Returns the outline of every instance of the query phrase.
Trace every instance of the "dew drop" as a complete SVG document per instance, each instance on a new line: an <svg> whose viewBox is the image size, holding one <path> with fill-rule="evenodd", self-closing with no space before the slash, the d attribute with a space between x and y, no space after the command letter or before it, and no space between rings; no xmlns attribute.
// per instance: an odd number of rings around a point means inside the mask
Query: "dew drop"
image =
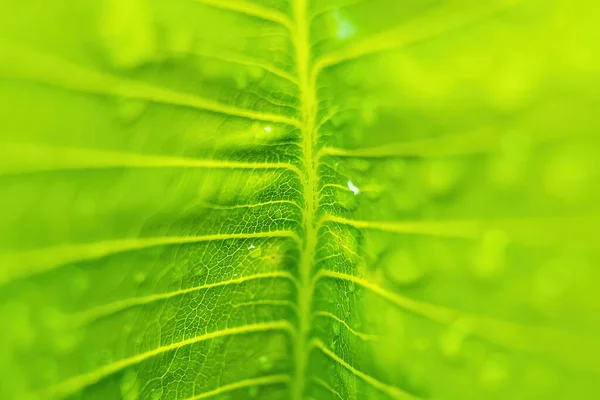
<svg viewBox="0 0 600 400"><path fill-rule="evenodd" d="M424 182L429 192L439 196L447 193L457 185L462 172L460 167L456 162L440 161L429 161L424 168Z"/></svg>
<svg viewBox="0 0 600 400"><path fill-rule="evenodd" d="M361 109L361 117L363 122L368 126L372 125L376 122L377 118L377 104L372 101L366 101L363 105Z"/></svg>
<svg viewBox="0 0 600 400"><path fill-rule="evenodd" d="M159 400L163 398L163 389L161 386L160 388L154 389L152 389L150 396L151 400Z"/></svg>
<svg viewBox="0 0 600 400"><path fill-rule="evenodd" d="M497 389L509 378L509 369L506 360L498 356L491 356L486 359L481 369L480 376L481 384L484 388L491 389Z"/></svg>
<svg viewBox="0 0 600 400"><path fill-rule="evenodd" d="M347 185L348 187L354 194L355 195L359 194L360 192L359 188L355 185L353 183L351 180L348 180Z"/></svg>
<svg viewBox="0 0 600 400"><path fill-rule="evenodd" d="M539 309L551 311L563 303L561 300L564 296L572 282L573 278L573 271L580 271L584 269L579 261L573 258L562 256L557 259L544 263L539 267L534 276L532 290L533 302Z"/></svg>
<svg viewBox="0 0 600 400"><path fill-rule="evenodd" d="M10 341L9 346L21 347L26 348L32 345L35 341L37 332L32 324L31 311L28 305L20 302L11 301L6 303L0 303L0 313L6 321L11 321L6 326L7 331L3 332L4 341Z"/></svg>
<svg viewBox="0 0 600 400"><path fill-rule="evenodd" d="M351 281L351 282L348 283L348 289L349 293L354 293L355 289L355 283Z"/></svg>
<svg viewBox="0 0 600 400"><path fill-rule="evenodd" d="M139 271L135 273L133 277L134 281L135 282L139 284L145 281L146 279L146 274L142 272Z"/></svg>
<svg viewBox="0 0 600 400"><path fill-rule="evenodd" d="M148 107L148 103L145 101L137 99L125 98L121 98L118 100L117 111L118 117L120 121L124 124L132 123L138 120L144 113Z"/></svg>
<svg viewBox="0 0 600 400"><path fill-rule="evenodd" d="M184 24L174 26L168 37L168 46L171 53L176 56L189 54L194 46L194 33L192 29Z"/></svg>
<svg viewBox="0 0 600 400"><path fill-rule="evenodd" d="M405 176L407 169L406 161L402 159L398 160L389 160L385 165L385 169L388 175L392 180L397 181L402 180Z"/></svg>
<svg viewBox="0 0 600 400"><path fill-rule="evenodd" d="M248 393L251 398L257 398L259 393L259 387L254 385L255 386L250 386L248 389Z"/></svg>
<svg viewBox="0 0 600 400"><path fill-rule="evenodd" d="M271 126L265 126L264 129L265 132L270 133L272 132L272 130Z"/></svg>
<svg viewBox="0 0 600 400"><path fill-rule="evenodd" d="M333 16L335 21L337 25L336 33L336 37L340 40L344 40L351 37L356 33L356 28L352 22L345 17L339 9L335 9L333 12Z"/></svg>
<svg viewBox="0 0 600 400"><path fill-rule="evenodd" d="M425 276L425 271L419 266L417 262L407 250L398 250L386 261L384 271L387 278L396 285L405 286L411 285L420 282Z"/></svg>
<svg viewBox="0 0 600 400"><path fill-rule="evenodd" d="M362 173L366 172L371 168L371 164L369 161L361 159L355 159L347 162L347 166L351 169Z"/></svg>
<svg viewBox="0 0 600 400"><path fill-rule="evenodd" d="M137 378L137 373L132 369L127 369L124 373L121 379L120 385L121 399L126 400L139 400L139 382Z"/></svg>
<svg viewBox="0 0 600 400"><path fill-rule="evenodd" d="M249 75L252 79L256 81L264 77L265 75L265 71L263 68L256 66L252 66L254 67L250 67L249 71Z"/></svg>
<svg viewBox="0 0 600 400"><path fill-rule="evenodd" d="M357 209L359 205L359 198L353 193L348 191L336 189L334 196L336 203L348 211L353 211Z"/></svg>
<svg viewBox="0 0 600 400"><path fill-rule="evenodd" d="M237 74L235 78L237 88L240 89L245 89L249 84L249 79L248 75L244 72Z"/></svg>
<svg viewBox="0 0 600 400"><path fill-rule="evenodd" d="M473 274L478 278L484 280L491 280L498 277L504 268L505 264L505 255L507 247L511 241L505 231L492 229L485 232L475 252L472 267Z"/></svg>
<svg viewBox="0 0 600 400"><path fill-rule="evenodd" d="M260 369L265 372L268 371L272 370L273 366L273 362L271 358L265 355L261 355L259 358Z"/></svg>
<svg viewBox="0 0 600 400"><path fill-rule="evenodd" d="M81 332L76 330L72 330L68 331L64 331L59 335L54 336L53 343L53 349L55 353L60 354L71 354L76 347L81 343L82 337Z"/></svg>
<svg viewBox="0 0 600 400"><path fill-rule="evenodd" d="M368 190L370 191L366 191L366 197L371 201L376 201L381 198L381 190Z"/></svg>
<svg viewBox="0 0 600 400"><path fill-rule="evenodd" d="M543 180L545 189L548 194L561 201L568 203L576 202L582 198L586 188L590 186L592 166L590 162L587 162L585 154L578 154L578 152L570 151L557 155L548 163Z"/></svg>
<svg viewBox="0 0 600 400"><path fill-rule="evenodd" d="M104 47L110 60L116 68L132 68L137 67L153 59L156 53L156 35L154 31L150 9L146 0L104 0L101 18L99 22L100 36Z"/></svg>
<svg viewBox="0 0 600 400"><path fill-rule="evenodd" d="M340 325L341 324L337 321L335 321L332 326L332 331L334 336L339 336L341 328Z"/></svg>
<svg viewBox="0 0 600 400"><path fill-rule="evenodd" d="M77 296L82 294L89 288L90 284L90 282L87 276L86 276L82 273L78 273L73 277L71 285L71 291L73 295Z"/></svg>
<svg viewBox="0 0 600 400"><path fill-rule="evenodd" d="M250 250L250 256L252 259L256 259L262 256L262 251L261 247L257 247L253 245L252 245L247 249Z"/></svg>
<svg viewBox="0 0 600 400"><path fill-rule="evenodd" d="M469 333L469 324L467 320L462 319L458 319L440 336L439 347L442 354L445 357L450 361L456 360L461 353L465 340Z"/></svg>
<svg viewBox="0 0 600 400"><path fill-rule="evenodd" d="M500 155L492 160L490 167L490 173L492 181L498 186L506 188L514 188L523 182L524 175L524 171L527 171L526 165L530 154L530 150L533 142L529 133L521 130L510 130L501 138L500 145Z"/></svg>

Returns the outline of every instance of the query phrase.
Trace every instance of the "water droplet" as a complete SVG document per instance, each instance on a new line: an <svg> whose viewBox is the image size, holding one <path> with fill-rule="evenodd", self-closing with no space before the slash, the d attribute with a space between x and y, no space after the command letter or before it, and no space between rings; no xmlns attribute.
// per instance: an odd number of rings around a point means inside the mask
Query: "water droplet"
<svg viewBox="0 0 600 400"><path fill-rule="evenodd" d="M489 389L496 389L502 385L507 379L509 375L509 369L506 360L499 356L493 356L486 359L481 369L480 381L483 387Z"/></svg>
<svg viewBox="0 0 600 400"><path fill-rule="evenodd" d="M121 98L118 100L117 111L119 120L125 124L132 123L136 121L143 115L146 110L148 106L147 102L142 100L127 98Z"/></svg>
<svg viewBox="0 0 600 400"><path fill-rule="evenodd" d="M235 78L237 88L240 89L244 89L248 87L249 83L249 79L248 75L244 72L237 74Z"/></svg>
<svg viewBox="0 0 600 400"><path fill-rule="evenodd" d="M348 211L353 211L357 209L359 205L359 198L353 193L349 191L341 190L336 188L334 193L335 201L338 205L342 207Z"/></svg>
<svg viewBox="0 0 600 400"><path fill-rule="evenodd" d="M377 104L372 101L365 101L361 109L361 117L364 124L368 126L372 125L376 122L377 118Z"/></svg>
<svg viewBox="0 0 600 400"><path fill-rule="evenodd" d="M90 283L89 279L83 273L79 272L72 277L71 291L74 296L78 296L83 294L89 287Z"/></svg>
<svg viewBox="0 0 600 400"><path fill-rule="evenodd" d="M125 371L121 379L120 386L121 396L120 398L124 400L139 400L139 382L137 378L137 374L134 369L129 368Z"/></svg>
<svg viewBox="0 0 600 400"><path fill-rule="evenodd" d="M270 133L271 133L272 129L271 126L265 126L264 129L265 132Z"/></svg>
<svg viewBox="0 0 600 400"><path fill-rule="evenodd" d="M371 168L371 164L369 161L360 159L354 159L352 160L347 162L347 167L353 170L360 172L366 172Z"/></svg>
<svg viewBox="0 0 600 400"><path fill-rule="evenodd" d="M14 301L10 301L5 303L0 303L0 313L5 321L10 321L10 323L3 325L7 331L3 332L3 341L8 342L9 348L12 346L27 348L33 344L36 338L37 332L32 323L31 312L30 307L24 303ZM43 322L51 326L56 324L47 322L45 317L51 312L58 313L55 309L49 309L47 313L45 309ZM57 321L59 324L63 321Z"/></svg>
<svg viewBox="0 0 600 400"><path fill-rule="evenodd" d="M356 28L352 22L346 18L340 10L341 9L335 9L333 12L333 17L337 25L336 33L336 37L340 40L344 40L352 36L356 33Z"/></svg>
<svg viewBox="0 0 600 400"><path fill-rule="evenodd" d="M134 281L139 284L140 283L144 282L146 278L146 274L143 272L139 271L135 273L133 277Z"/></svg>
<svg viewBox="0 0 600 400"><path fill-rule="evenodd" d="M457 184L461 175L462 170L457 162L441 161L437 160L435 161L431 161L425 164L423 171L424 175L424 182L429 192L435 195L442 195L447 193L454 188Z"/></svg>
<svg viewBox="0 0 600 400"><path fill-rule="evenodd" d="M351 281L348 284L348 290L350 293L354 293L355 289L355 283Z"/></svg>
<svg viewBox="0 0 600 400"><path fill-rule="evenodd" d="M548 163L544 177L544 186L547 193L555 198L564 202L574 202L583 198L586 189L590 186L591 176L593 169L592 163L587 161L585 156L582 152L566 151L562 154L558 154Z"/></svg>
<svg viewBox="0 0 600 400"><path fill-rule="evenodd" d="M259 387L257 386L250 386L248 389L248 393L251 398L257 398L259 393Z"/></svg>
<svg viewBox="0 0 600 400"><path fill-rule="evenodd" d="M534 91L534 86L536 85L535 78L539 73L537 70L535 60L529 58L528 60L519 58L519 61L508 62L500 68L496 68L497 75L493 81L494 83L492 98L496 106L505 109L514 109L524 107L531 98Z"/></svg>
<svg viewBox="0 0 600 400"><path fill-rule="evenodd" d="M253 66L249 68L248 73L251 78L255 81L260 79L264 77L266 73L264 69L260 67L256 66Z"/></svg>
<svg viewBox="0 0 600 400"><path fill-rule="evenodd" d="M194 46L194 33L191 27L183 23L179 24L173 25L170 33L168 36L168 47L171 53L176 56L183 56L189 54Z"/></svg>
<svg viewBox="0 0 600 400"><path fill-rule="evenodd" d="M491 280L498 277L504 268L505 264L505 257L506 249L510 241L508 236L503 230L487 230L484 234L475 252L474 259L472 265L472 271L477 278L484 280Z"/></svg>
<svg viewBox="0 0 600 400"><path fill-rule="evenodd" d="M198 69L204 77L216 79L220 78L224 78L226 70L222 69L222 65L219 61L207 58L199 58L195 64Z"/></svg>
<svg viewBox="0 0 600 400"><path fill-rule="evenodd" d="M534 304L541 310L545 310L551 313L556 313L555 308L565 304L561 300L568 290L573 281L574 270L580 273L586 269L585 262L582 265L581 261L569 254L565 254L555 259L540 265L535 273L533 283L532 292Z"/></svg>
<svg viewBox="0 0 600 400"><path fill-rule="evenodd" d="M381 196L381 190L370 190L365 192L367 198L371 201L377 201Z"/></svg>
<svg viewBox="0 0 600 400"><path fill-rule="evenodd" d="M394 284L404 286L411 285L420 282L425 276L425 271L421 268L408 251L404 250L398 250L386 261L384 269L386 277L394 283Z"/></svg>
<svg viewBox="0 0 600 400"><path fill-rule="evenodd" d="M348 187L354 194L355 195L359 194L360 192L359 188L355 185L354 185L352 181L348 180L347 185Z"/></svg>
<svg viewBox="0 0 600 400"><path fill-rule="evenodd" d="M250 256L252 259L256 259L262 256L262 251L261 247L257 247L253 245L252 245L248 248L250 251Z"/></svg>
<svg viewBox="0 0 600 400"><path fill-rule="evenodd" d="M137 67L153 59L156 53L156 35L153 26L150 8L146 0L104 0L99 26L102 43L113 65L120 68L132 68Z"/></svg>
<svg viewBox="0 0 600 400"><path fill-rule="evenodd" d="M163 397L163 391L164 391L162 387L159 388L151 390L151 395L150 393L151 400L161 400Z"/></svg>
<svg viewBox="0 0 600 400"><path fill-rule="evenodd" d="M271 358L265 355L261 355L259 358L259 362L261 370L265 372L268 371L272 370L273 366L273 362Z"/></svg>
<svg viewBox="0 0 600 400"><path fill-rule="evenodd" d="M332 331L334 336L339 336L340 332L341 329L340 324L338 321L334 321L332 325Z"/></svg>
<svg viewBox="0 0 600 400"><path fill-rule="evenodd" d="M67 354L72 353L75 348L79 345L82 339L81 331L75 330L65 330L58 335L53 336L53 351L57 354Z"/></svg>
<svg viewBox="0 0 600 400"><path fill-rule="evenodd" d="M402 159L398 160L394 159L389 161L385 164L387 174L392 180L399 181L403 179L406 173L407 168L406 161Z"/></svg>
<svg viewBox="0 0 600 400"><path fill-rule="evenodd" d="M500 145L500 155L492 159L490 167L490 173L492 181L500 187L509 188L517 187L523 180L527 162L533 142L529 133L521 130L510 130L501 138Z"/></svg>
<svg viewBox="0 0 600 400"><path fill-rule="evenodd" d="M457 359L462 350L464 342L469 333L469 322L464 319L458 319L440 336L439 347L441 352L448 360L452 361Z"/></svg>

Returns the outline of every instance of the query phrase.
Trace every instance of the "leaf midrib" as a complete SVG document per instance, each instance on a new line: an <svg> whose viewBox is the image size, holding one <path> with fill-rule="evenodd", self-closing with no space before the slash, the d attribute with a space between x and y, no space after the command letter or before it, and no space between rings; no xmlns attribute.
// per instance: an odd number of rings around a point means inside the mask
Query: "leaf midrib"
<svg viewBox="0 0 600 400"><path fill-rule="evenodd" d="M292 399L297 400L302 400L304 391L307 365L310 351L309 337L311 321L312 290L311 279L312 267L316 245L315 204L314 200L317 193L317 166L314 162L315 120L316 93L312 84L310 66L310 43L309 24L307 15L308 7L308 0L293 0L293 13L294 27L292 34L296 57L296 63L300 92L300 103L302 112L301 131L303 150L303 166L304 170L303 189L304 204L303 217L304 239L298 273L300 282L297 299L298 305L298 333L295 339L294 353L295 361L295 371L292 386Z"/></svg>

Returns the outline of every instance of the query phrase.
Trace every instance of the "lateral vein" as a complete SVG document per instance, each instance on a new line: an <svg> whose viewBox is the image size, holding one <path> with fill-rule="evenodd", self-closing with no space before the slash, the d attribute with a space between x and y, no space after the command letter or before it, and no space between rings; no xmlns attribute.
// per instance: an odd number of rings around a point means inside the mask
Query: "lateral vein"
<svg viewBox="0 0 600 400"><path fill-rule="evenodd" d="M43 397L58 398L67 396L76 393L89 386L94 384L103 379L130 366L138 364L148 359L163 353L196 343L220 337L275 330L282 330L294 335L296 329L287 321L276 321L272 322L259 323L221 330L201 335L175 343L157 348L104 366L94 371L73 377L64 382L48 388L40 393Z"/></svg>
<svg viewBox="0 0 600 400"><path fill-rule="evenodd" d="M30 277L34 275L47 272L55 268L72 263L96 259L123 252L141 250L154 247L234 239L265 238L275 238L279 237L290 238L299 243L300 239L294 231L272 231L243 234L217 234L197 236L176 236L137 238L109 240L80 244L69 244L48 248L0 254L0 264L4 266L0 274L0 286L12 281Z"/></svg>
<svg viewBox="0 0 600 400"><path fill-rule="evenodd" d="M293 24L291 20L288 16L281 12L249 2L236 0L193 0L197 2L219 8L237 12L249 16L256 17L278 23L283 26L291 32L293 29Z"/></svg>
<svg viewBox="0 0 600 400"><path fill-rule="evenodd" d="M600 222L600 215L590 214L592 215L559 217L511 219L446 220L416 221L368 221L354 220L332 215L328 215L322 218L317 226L320 227L329 222L337 223L361 229L371 229L400 234L414 234L466 239L476 239L481 237L483 233L489 230L501 230L509 234L511 241L529 246L548 246L564 240L575 240L581 245L598 244L598 235L595 235L594 227Z"/></svg>
<svg viewBox="0 0 600 400"><path fill-rule="evenodd" d="M295 165L288 163L279 163L241 162L225 160L215 160L157 155L141 154L103 150L84 148L47 146L24 143L5 143L0 150L0 155L17 163L11 162L7 171L0 163L0 173L19 173L35 171L72 170L122 168L199 168L222 169L273 170L282 169L289 170L301 177L303 173Z"/></svg>
<svg viewBox="0 0 600 400"><path fill-rule="evenodd" d="M492 2L473 3L467 10L457 2L450 1L447 5L409 21L404 25L370 37L332 54L325 55L315 63L311 75L311 80L315 81L322 70L345 62L361 58L370 55L396 49L421 41L435 37L462 27L494 13L502 10L516 3L519 0L497 0Z"/></svg>
<svg viewBox="0 0 600 400"><path fill-rule="evenodd" d="M332 313L324 311L317 311L313 313L313 317L323 317L327 318L332 319L343 325L351 334L365 341L371 341L379 339L376 335L366 334L355 330L349 326L347 322L340 318L336 315Z"/></svg>
<svg viewBox="0 0 600 400"><path fill-rule="evenodd" d="M123 79L112 75L90 70L61 59L55 56L16 46L6 43L2 43L3 49L0 66L0 75L39 82L79 92L134 98L159 103L186 107L230 116L285 124L299 128L302 123L296 119L287 117L283 115L267 113L245 109L225 104L193 94L184 93L146 83Z"/></svg>
<svg viewBox="0 0 600 400"><path fill-rule="evenodd" d="M247 379L221 386L221 387L202 393L193 396L184 400L197 400L212 397L221 394L244 388L258 386L263 386L281 384L288 384L291 380L289 375L282 374L278 375L274 375Z"/></svg>
<svg viewBox="0 0 600 400"><path fill-rule="evenodd" d="M310 344L310 348L316 348L330 358L373 387L382 392L395 399L402 400L417 400L419 398L394 386L384 383L357 369L348 363L324 345L324 343L319 339L313 339Z"/></svg>
<svg viewBox="0 0 600 400"><path fill-rule="evenodd" d="M274 272L261 273L224 281L206 284L199 286L163 293L126 299L103 305L75 314L70 317L76 324L84 324L116 313L132 307L144 305L158 301L208 289L227 286L234 285L256 280L273 279L287 279L297 287L299 281L290 273L283 271L272 271Z"/></svg>
<svg viewBox="0 0 600 400"><path fill-rule="evenodd" d="M508 321L468 314L454 309L408 298L389 291L366 279L351 275L329 270L321 270L313 277L313 288L317 281L324 278L329 278L350 281L357 284L397 306L409 312L445 326L451 326L459 321L465 328L465 335L475 337L508 349L543 355L553 355L559 359L575 366L580 366L582 360L591 363L595 363L600 352L588 350L593 347L594 339L546 327L524 326Z"/></svg>

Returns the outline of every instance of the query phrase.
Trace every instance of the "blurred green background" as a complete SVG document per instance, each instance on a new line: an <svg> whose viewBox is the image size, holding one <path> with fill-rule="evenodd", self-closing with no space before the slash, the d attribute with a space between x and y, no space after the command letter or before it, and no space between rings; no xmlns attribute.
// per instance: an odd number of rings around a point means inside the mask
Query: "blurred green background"
<svg viewBox="0 0 600 400"><path fill-rule="evenodd" d="M600 234L600 141L598 115L600 104L600 5L587 0L344 0L110 0L94 1L2 0L0 18L0 399L297 399L600 399Z"/></svg>

